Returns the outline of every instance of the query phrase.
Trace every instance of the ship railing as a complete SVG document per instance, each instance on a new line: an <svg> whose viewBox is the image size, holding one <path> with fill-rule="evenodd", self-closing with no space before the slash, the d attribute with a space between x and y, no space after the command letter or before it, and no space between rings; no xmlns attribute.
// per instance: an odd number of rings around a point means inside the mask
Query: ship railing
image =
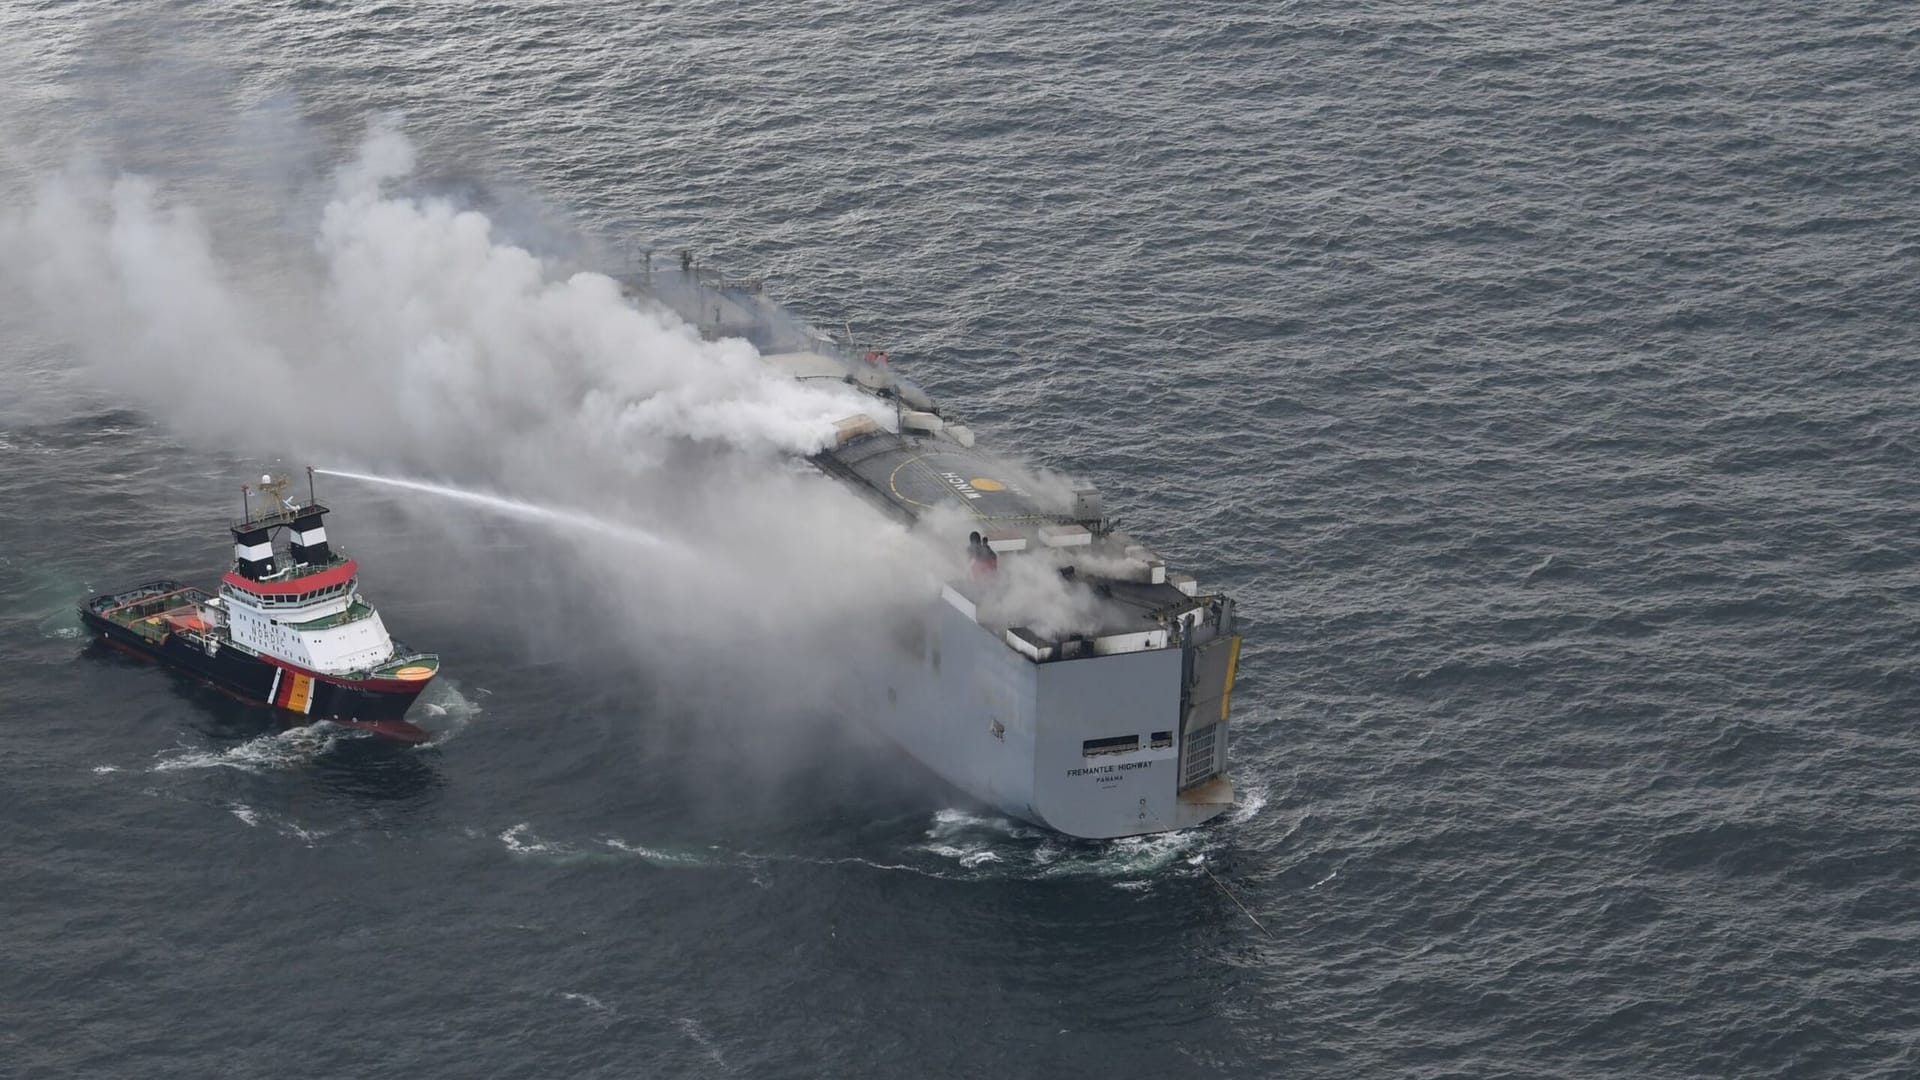
<svg viewBox="0 0 1920 1080"><path fill-rule="evenodd" d="M378 666L347 673L345 677L355 679L373 678L378 672L394 670L423 661L431 660L438 664L437 654L414 651L394 641L395 649L393 657Z"/></svg>
<svg viewBox="0 0 1920 1080"><path fill-rule="evenodd" d="M342 565L350 561L348 556L338 550L330 552L329 558L325 562L319 563L296 562L279 569L263 578L257 579L260 583L273 584L280 584L296 580ZM276 552L275 559L281 556Z"/></svg>
<svg viewBox="0 0 1920 1080"><path fill-rule="evenodd" d="M370 617L374 612L373 607L364 601L355 600L346 610L304 622L289 622L285 624L296 630L326 630Z"/></svg>
<svg viewBox="0 0 1920 1080"><path fill-rule="evenodd" d="M99 613L104 619L125 613L130 618L137 619L146 618L180 606L172 602L176 597L200 591L192 587L183 587L173 591L142 597L128 603L107 609Z"/></svg>
<svg viewBox="0 0 1920 1080"><path fill-rule="evenodd" d="M237 529L289 524L298 518L316 513L325 514L330 512L329 508L316 502L290 508L279 503L266 510L253 512L242 518L232 520L231 527Z"/></svg>
<svg viewBox="0 0 1920 1080"><path fill-rule="evenodd" d="M742 291L758 295L764 288L764 278L758 276L738 277L728 277L718 271L701 270L699 277L700 284L719 291L731 290Z"/></svg>

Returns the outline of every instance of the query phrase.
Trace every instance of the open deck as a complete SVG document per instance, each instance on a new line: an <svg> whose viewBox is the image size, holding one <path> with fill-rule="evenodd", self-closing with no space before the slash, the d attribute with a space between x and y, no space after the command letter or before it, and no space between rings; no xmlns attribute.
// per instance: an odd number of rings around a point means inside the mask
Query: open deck
<svg viewBox="0 0 1920 1080"><path fill-rule="evenodd" d="M200 618L200 607L212 600L212 596L202 589L170 581L156 581L118 593L96 596L86 604L86 611L128 629L156 645L180 630L205 633L210 628Z"/></svg>

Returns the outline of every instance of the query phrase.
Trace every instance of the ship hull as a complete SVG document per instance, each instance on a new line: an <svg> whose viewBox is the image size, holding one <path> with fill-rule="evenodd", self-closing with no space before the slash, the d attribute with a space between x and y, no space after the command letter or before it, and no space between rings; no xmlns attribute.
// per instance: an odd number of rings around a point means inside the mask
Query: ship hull
<svg viewBox="0 0 1920 1080"><path fill-rule="evenodd" d="M1033 664L1009 648L961 606L944 599L931 606L922 633L874 667L871 682L884 692L870 709L884 735L953 787L1007 815L1081 839L1106 839L1190 828L1220 817L1234 806L1234 787L1224 774L1224 711L1217 689L1211 698L1192 692L1198 682L1224 682L1220 670L1191 677L1196 658L1179 648ZM1137 747L1116 753L1086 754L1089 744L1137 734ZM1219 648L1232 648L1231 631L1213 636ZM1209 649L1199 667L1206 670L1218 656Z"/></svg>
<svg viewBox="0 0 1920 1080"><path fill-rule="evenodd" d="M366 730L388 740L411 745L427 741L431 734L403 718L429 681L345 680L271 661L227 644L210 653L174 634L156 644L130 630L83 608L80 612L82 622L96 639L125 652L161 663L213 685L246 702L272 710L288 723L301 724L323 719L345 726Z"/></svg>

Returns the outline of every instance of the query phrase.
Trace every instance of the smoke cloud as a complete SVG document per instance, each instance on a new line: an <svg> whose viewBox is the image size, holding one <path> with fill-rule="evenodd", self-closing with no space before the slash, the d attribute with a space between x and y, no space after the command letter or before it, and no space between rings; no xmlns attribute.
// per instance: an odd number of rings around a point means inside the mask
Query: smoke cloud
<svg viewBox="0 0 1920 1080"><path fill-rule="evenodd" d="M504 496L576 508L661 538L661 545L623 543L615 530L553 530L516 549L512 564L474 575L476 616L498 616L501 603L530 635L598 647L671 681L677 673L725 671L735 711L834 710L845 654L870 648L896 614L923 605L958 557L889 522L841 487L793 463L831 440L834 421L863 411L888 424L892 415L845 385L798 382L765 365L745 340L709 340L673 313L633 302L612 277L555 265L501 239L487 215L408 190L416 149L390 123L373 124L352 159L333 172L318 210L288 208L277 218L310 223L306 236L226 234L196 208L146 178L74 166L41 181L22 210L0 215L0 286L25 297L47 330L70 343L98 380L189 442L372 472L468 485ZM436 539L418 572L451 587L449 550L470 562L507 558L472 537L498 527L436 505L413 524ZM355 527L343 518L337 530L351 547Z"/></svg>
<svg viewBox="0 0 1920 1080"><path fill-rule="evenodd" d="M30 208L0 225L5 270L101 374L179 428L228 442L290 447L309 454L409 469L500 479L530 458L574 457L632 472L658 466L675 443L688 440L751 453L811 452L830 439L834 420L868 409L869 400L847 388L797 383L764 366L743 340L708 341L670 312L644 310L622 299L617 281L598 273L564 273L495 236L487 216L438 199L396 194L414 167L414 148L391 127L374 126L356 158L341 168L316 225L311 260L285 259L254 275L217 253L210 232L194 208L169 204L151 182L131 175L109 180L73 169L42 183Z"/></svg>

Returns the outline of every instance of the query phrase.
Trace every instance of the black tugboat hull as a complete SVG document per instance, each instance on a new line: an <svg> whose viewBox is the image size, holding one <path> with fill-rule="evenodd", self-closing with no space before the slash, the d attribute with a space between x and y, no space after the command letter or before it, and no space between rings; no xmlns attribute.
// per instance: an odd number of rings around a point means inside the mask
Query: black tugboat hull
<svg viewBox="0 0 1920 1080"><path fill-rule="evenodd" d="M156 643L83 607L78 614L92 635L111 647L176 668L214 685L243 700L275 711L294 724L326 719L344 726L366 729L388 739L408 744L425 743L430 733L403 718L428 681L373 680L344 680L275 663L227 644L211 653L173 634Z"/></svg>

